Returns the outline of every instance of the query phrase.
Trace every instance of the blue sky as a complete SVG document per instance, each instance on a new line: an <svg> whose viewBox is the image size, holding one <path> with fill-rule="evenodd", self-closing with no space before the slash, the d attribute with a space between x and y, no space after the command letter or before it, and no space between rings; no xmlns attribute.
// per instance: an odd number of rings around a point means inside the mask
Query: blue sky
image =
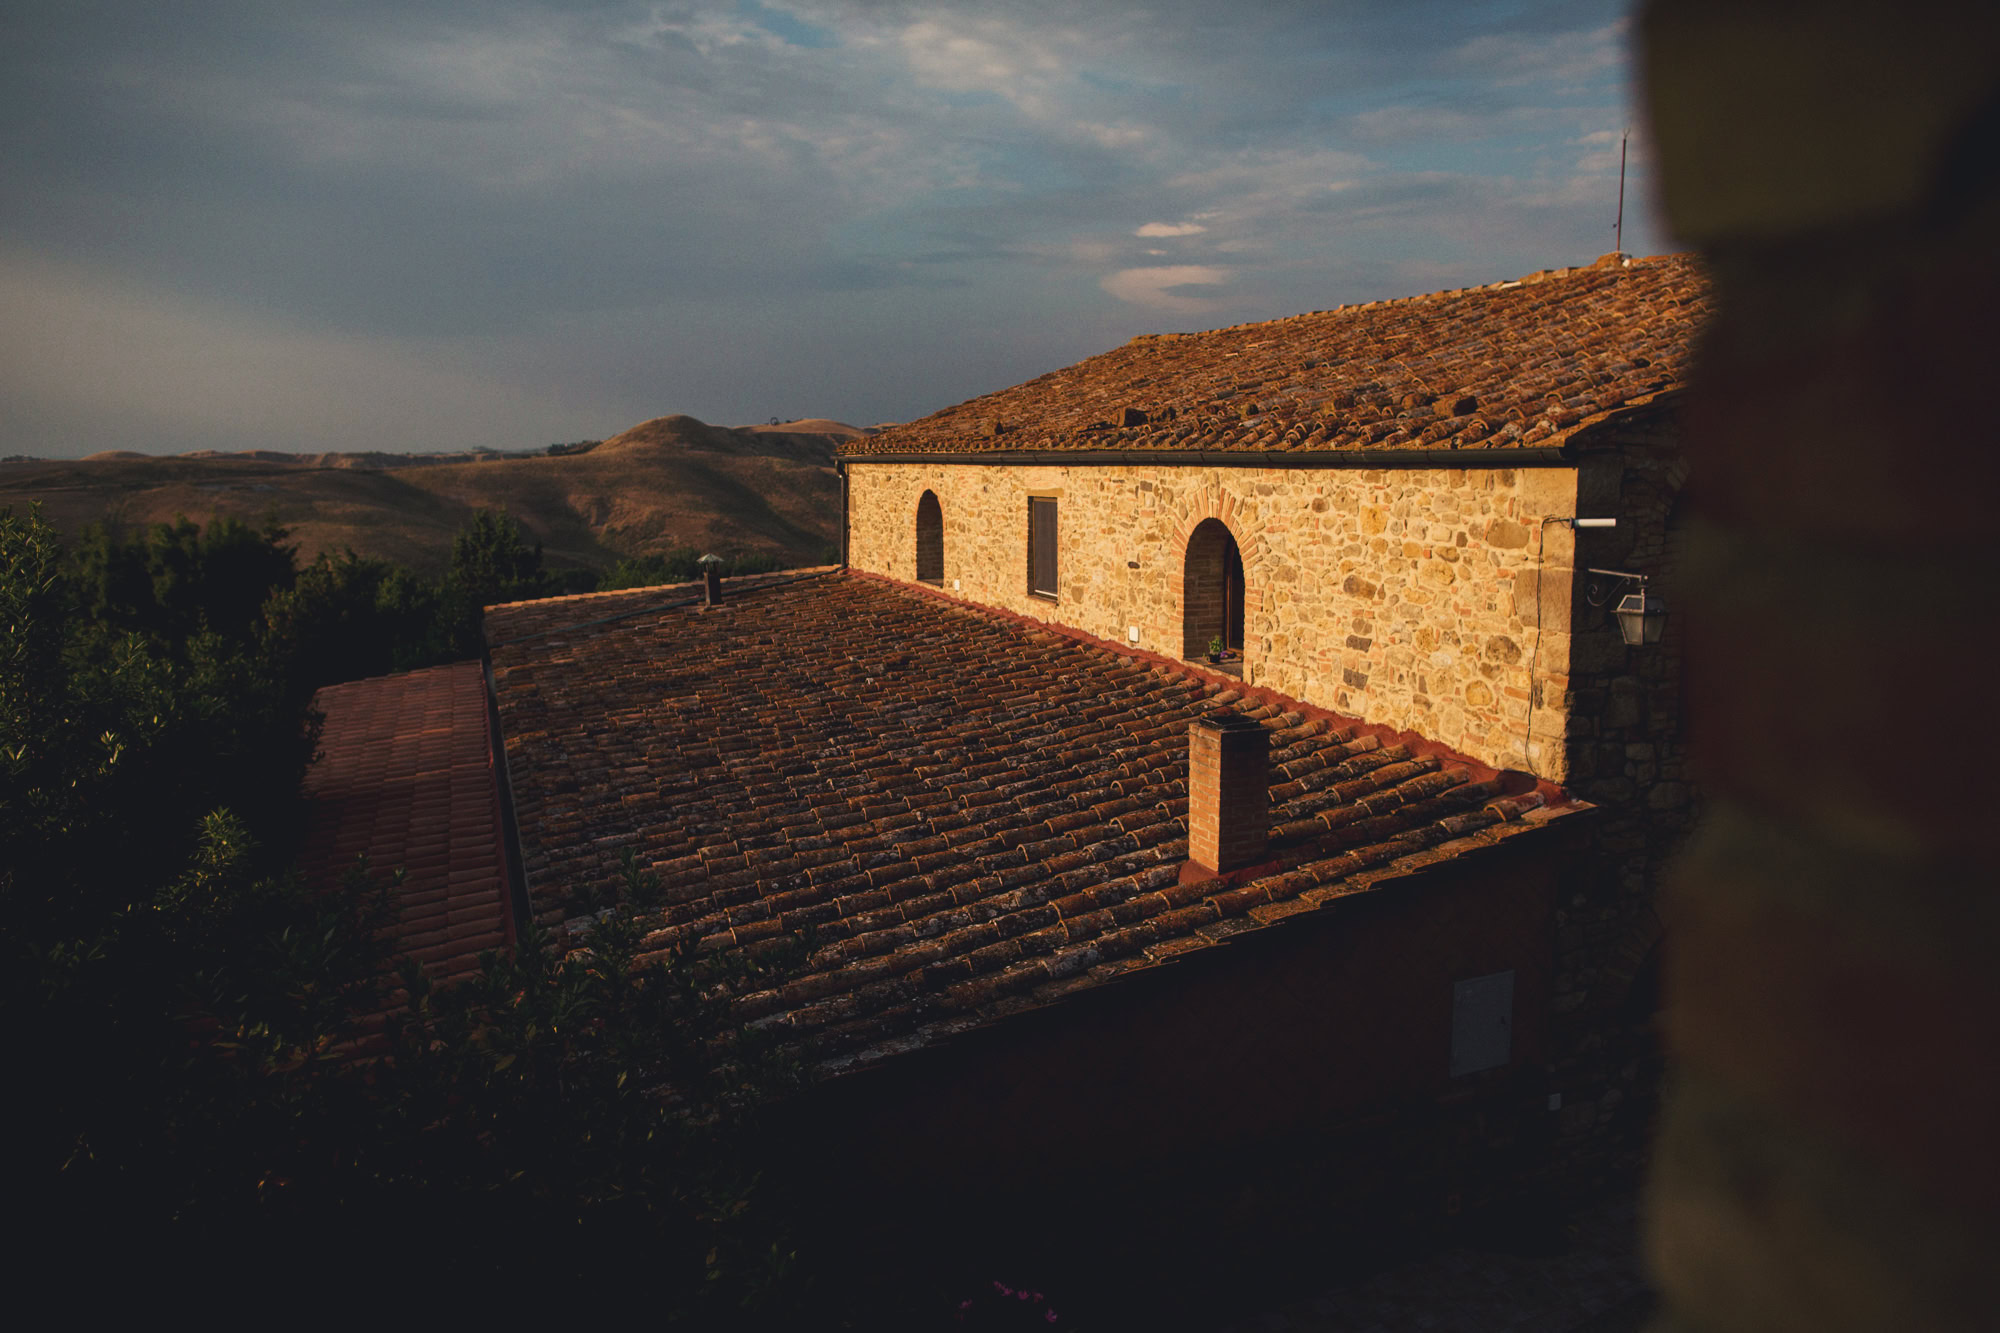
<svg viewBox="0 0 2000 1333"><path fill-rule="evenodd" d="M1032 377L1146 332L1207 327L1498 279L1610 251L1621 129L1635 127L1626 5L1583 1L1296 3L805 0L729 3L210 3L196 6L70 1L0 14L0 452L70 457L100 450L521 448L606 434L671 411L725 424L817 415L863 424L907 418ZM1624 248L1639 255L1669 248L1649 200L1648 154L1634 134Z"/></svg>

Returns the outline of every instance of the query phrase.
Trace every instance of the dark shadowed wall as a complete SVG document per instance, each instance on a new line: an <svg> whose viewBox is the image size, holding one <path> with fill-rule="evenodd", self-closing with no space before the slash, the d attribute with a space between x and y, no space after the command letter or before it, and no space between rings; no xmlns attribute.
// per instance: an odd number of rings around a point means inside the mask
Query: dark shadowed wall
<svg viewBox="0 0 2000 1333"><path fill-rule="evenodd" d="M1055 1268L1090 1255L1089 1270L1129 1295L1180 1263L1236 1263L1274 1242L1370 1241L1430 1225L1499 1197L1537 1170L1554 1133L1545 1074L1556 879L1588 839L1589 812L1459 862L1446 860L1299 916L817 1088L780 1131L803 1149L820 1198L833 1202L851 1239L866 1253L904 1252L911 1244L1001 1245L1015 1219L1045 1246ZM1512 1058L1502 1067L1451 1077L1455 982L1513 971Z"/></svg>

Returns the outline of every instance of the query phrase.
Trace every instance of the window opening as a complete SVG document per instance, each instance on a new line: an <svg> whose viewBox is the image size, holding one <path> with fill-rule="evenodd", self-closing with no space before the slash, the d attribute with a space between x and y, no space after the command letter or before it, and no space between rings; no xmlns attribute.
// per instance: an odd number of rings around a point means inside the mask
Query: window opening
<svg viewBox="0 0 2000 1333"><path fill-rule="evenodd" d="M925 490L919 500L916 513L915 556L916 579L941 586L944 578L944 554L941 506L934 492Z"/></svg>
<svg viewBox="0 0 2000 1333"><path fill-rule="evenodd" d="M1029 501L1029 591L1031 595L1053 599L1057 596L1057 502L1054 498L1032 497Z"/></svg>
<svg viewBox="0 0 2000 1333"><path fill-rule="evenodd" d="M1207 659L1215 642L1219 640L1230 661L1240 664L1245 641L1245 583L1243 562L1237 542L1224 523L1212 518L1201 523L1190 536L1184 559L1183 598L1184 657Z"/></svg>

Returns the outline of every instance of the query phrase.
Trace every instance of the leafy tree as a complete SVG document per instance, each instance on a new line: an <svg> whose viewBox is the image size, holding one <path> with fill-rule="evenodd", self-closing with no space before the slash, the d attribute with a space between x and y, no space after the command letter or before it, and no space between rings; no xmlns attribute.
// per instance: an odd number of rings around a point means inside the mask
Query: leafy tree
<svg viewBox="0 0 2000 1333"><path fill-rule="evenodd" d="M64 553L37 509L24 518L0 509L0 914L6 921L0 982L16 1043L11 1054L19 1095L9 1103L19 1126L8 1166L22 1175L13 1196L46 1205L51 1219L152 1213L168 1182L194 1161L176 1149L228 1118L236 1103L201 1092L188 1061L229 1045L216 1034L246 1025L190 1002L202 975L212 976L215 996L240 1009L286 1005L311 992L319 962L302 961L277 985L254 959L329 939L314 923L325 902L297 893L219 893L224 863L238 879L267 864L234 816L214 812L232 806L285 840L298 813L297 788L315 736L304 705L254 649L208 628L205 609L155 620L146 632L91 615L88 583L66 574ZM180 570L161 562L183 586L136 609L149 616L164 606L222 607L198 596L201 562ZM203 554L202 544L172 538L166 549Z"/></svg>
<svg viewBox="0 0 2000 1333"><path fill-rule="evenodd" d="M97 524L86 530L76 556L79 596L91 615L117 628L149 634L168 642L181 642L205 628L235 642L252 639L266 601L273 593L291 587L296 575L296 548L285 544L289 532L272 521L260 532L232 518L218 517L203 528L184 517L123 539Z"/></svg>
<svg viewBox="0 0 2000 1333"><path fill-rule="evenodd" d="M135 874L148 883L157 864L184 860L198 815L225 803L274 826L289 814L314 741L303 690L288 686L255 644L227 638L206 626L206 611L160 615L161 601L150 601L140 616L156 628L138 631L100 597L103 584L66 576L62 549L37 509L24 519L0 510L0 602L5 618L0 679L0 892L8 895L9 923L18 926L95 911L95 891ZM225 608L226 597L205 598L197 581L170 588L169 605Z"/></svg>
<svg viewBox="0 0 2000 1333"><path fill-rule="evenodd" d="M425 580L399 564L346 552L337 558L324 555L298 573L291 587L273 594L264 609L266 651L290 665L296 681L308 688L475 657L481 654L481 607L496 602L552 595L574 589L579 576L554 574L543 567L541 547L526 544L519 525L502 512L477 510L455 536L450 570L441 580ZM596 575L584 570L580 580L584 588L595 586Z"/></svg>
<svg viewBox="0 0 2000 1333"><path fill-rule="evenodd" d="M531 548L525 541L519 523L509 517L504 508L498 512L476 509L454 539L449 580L476 608L498 603L547 595L560 587L560 579L552 579L543 568L542 545L537 541Z"/></svg>
<svg viewBox="0 0 2000 1333"><path fill-rule="evenodd" d="M491 1267L508 1234L534 1234L551 1242L538 1259L549 1271L587 1278L630 1264L643 1273L657 1316L688 1318L702 1327L758 1326L804 1297L783 1221L758 1203L754 1113L761 1104L805 1085L801 1058L732 1023L729 1006L746 990L779 983L805 955L805 942L784 939L762 959L698 954L690 940L661 954L642 947L654 919L627 904L608 909L568 953L532 931L514 956L488 957L478 978L438 991L413 970L404 974L413 998L377 1075L380 1095L398 1111L367 1169L397 1210L452 1217L456 1262L467 1268Z"/></svg>
<svg viewBox="0 0 2000 1333"><path fill-rule="evenodd" d="M531 932L515 955L484 958L480 974L443 989L385 956L391 884L318 893L284 868L300 773L313 741L297 661L334 650L343 634L403 632L432 611L416 581L375 561L319 561L272 594L248 643L217 630L239 571L270 568L172 529L145 539L147 581L111 594L138 545L103 541L98 564L74 576L41 514L0 511L0 955L0 990L13 1026L14 1128L0 1183L16 1213L37 1220L33 1264L46 1282L94 1273L109 1254L128 1281L222 1272L236 1289L263 1273L290 1289L301 1272L371 1272L415 1216L442 1275L504 1280L527 1235L541 1281L602 1286L606 1271L642 1280L652 1309L701 1327L799 1326L804 1295L782 1219L761 1200L755 1107L804 1083L804 1062L733 1023L731 1003L748 989L779 983L805 950L793 940L754 960L648 948L661 888L635 861L589 935L557 944Z"/></svg>
<svg viewBox="0 0 2000 1333"><path fill-rule="evenodd" d="M349 550L337 559L324 555L300 571L292 587L274 594L264 608L263 642L267 653L286 664L298 686L310 688L465 659L478 651L461 602L451 597L443 585L420 578L403 566L386 561L360 558Z"/></svg>

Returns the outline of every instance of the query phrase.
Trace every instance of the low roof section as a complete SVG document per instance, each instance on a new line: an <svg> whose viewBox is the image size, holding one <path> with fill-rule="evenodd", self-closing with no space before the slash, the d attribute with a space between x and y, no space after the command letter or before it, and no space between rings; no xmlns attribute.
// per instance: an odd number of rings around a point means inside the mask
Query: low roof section
<svg viewBox="0 0 2000 1333"><path fill-rule="evenodd" d="M515 917L505 850L505 825L482 664L473 661L324 687L313 701L325 718L318 756L306 775L307 833L301 865L310 883L338 889L359 858L366 857L371 882L401 870L390 934L397 952L422 964L433 980L446 980L474 970L482 953L514 946Z"/></svg>
<svg viewBox="0 0 2000 1333"><path fill-rule="evenodd" d="M1707 278L1692 255L1635 258L1613 254L1587 267L1548 270L1514 281L1344 307L1205 332L1145 335L1104 354L841 446L843 457L985 455L1046 451L1345 455L1368 451L1554 448L1618 411L1644 405L1683 386L1709 305Z"/></svg>
<svg viewBox="0 0 2000 1333"><path fill-rule="evenodd" d="M741 1018L811 1042L826 1070L854 1069L1320 907L1449 858L1472 857L1581 807L1548 788L1520 792L1473 761L1218 678L869 576L831 571L729 592L721 607L692 606L679 588L488 608L486 629L533 914L544 926L581 928L589 905L620 879L623 852L660 877L668 904L650 946L694 936L706 948L745 948L811 927L818 945L801 977L745 998ZM1253 718L1270 731L1271 861L1247 880L1185 879L1189 722L1222 708Z"/></svg>

